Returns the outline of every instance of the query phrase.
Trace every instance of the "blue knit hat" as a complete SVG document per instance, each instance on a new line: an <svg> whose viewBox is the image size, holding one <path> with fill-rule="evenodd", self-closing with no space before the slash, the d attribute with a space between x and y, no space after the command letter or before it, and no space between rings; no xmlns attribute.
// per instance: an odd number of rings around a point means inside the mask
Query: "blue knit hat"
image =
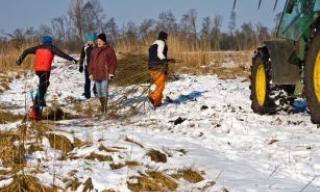
<svg viewBox="0 0 320 192"><path fill-rule="evenodd" d="M47 35L44 35L40 38L42 39L42 43L47 44L48 44L52 43L52 39L53 40L51 36Z"/></svg>
<svg viewBox="0 0 320 192"><path fill-rule="evenodd" d="M87 41L95 41L96 39L96 35L94 34L88 34L87 37Z"/></svg>

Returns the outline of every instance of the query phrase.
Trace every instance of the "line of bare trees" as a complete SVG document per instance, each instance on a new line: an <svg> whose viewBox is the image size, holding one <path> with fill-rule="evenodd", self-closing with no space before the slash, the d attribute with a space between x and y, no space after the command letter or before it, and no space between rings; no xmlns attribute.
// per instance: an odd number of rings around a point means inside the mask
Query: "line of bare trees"
<svg viewBox="0 0 320 192"><path fill-rule="evenodd" d="M171 37L182 43L185 51L202 50L245 50L252 49L258 45L263 41L272 38L272 32L266 27L261 24L243 23L240 28L236 28L236 13L232 10L228 23L228 32L222 31L222 25L223 21L220 15L202 18L201 23L198 23L199 19L196 10L192 9L183 14L179 21L171 11L161 12L157 19L146 19L140 23L129 22L125 25L119 26L116 22L115 17L107 18L99 1L100 0L70 0L70 6L68 11L65 15L54 18L47 24L43 24L37 29L32 27L25 29L19 28L8 34L1 30L0 41L14 41L18 47L21 43L28 42L33 42L38 40L41 34L50 34L54 36L56 43L60 44L71 50L78 50L84 39L87 33L96 33L105 32L110 42L116 46L127 46L132 47L146 45L155 38L157 33L161 30L167 31Z"/></svg>

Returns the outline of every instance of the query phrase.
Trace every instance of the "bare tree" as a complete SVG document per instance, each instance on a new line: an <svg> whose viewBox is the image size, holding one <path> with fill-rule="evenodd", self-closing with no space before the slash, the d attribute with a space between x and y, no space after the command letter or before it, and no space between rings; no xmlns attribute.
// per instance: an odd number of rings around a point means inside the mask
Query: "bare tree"
<svg viewBox="0 0 320 192"><path fill-rule="evenodd" d="M126 40L125 41L127 45L127 47L131 47L135 45L137 45L138 35L138 28L135 23L131 22L128 22L126 26L125 25L123 30L124 32L124 36Z"/></svg>
<svg viewBox="0 0 320 192"><path fill-rule="evenodd" d="M236 33L236 38L239 49L243 50L250 49L256 46L256 35L254 30L253 27L252 23L243 23L241 26L241 31L240 31Z"/></svg>
<svg viewBox="0 0 320 192"><path fill-rule="evenodd" d="M82 7L81 11L82 17L83 29L84 33L104 32L105 22L106 17L103 11L103 9L99 1L97 0L90 0Z"/></svg>
<svg viewBox="0 0 320 192"><path fill-rule="evenodd" d="M66 40L66 36L67 32L66 33L66 28L68 28L68 26L66 26L67 22L66 20L67 20L65 16L59 16L61 17L57 17L51 20L51 24L52 32L55 37L56 38L62 41Z"/></svg>
<svg viewBox="0 0 320 192"><path fill-rule="evenodd" d="M262 42L267 40L271 38L271 36L267 27L264 26L260 23L259 22L256 26L256 30L257 40L260 42Z"/></svg>
<svg viewBox="0 0 320 192"><path fill-rule="evenodd" d="M216 15L214 18L213 25L211 32L211 37L213 46L215 50L220 50L221 33L222 21L222 17L220 15Z"/></svg>
<svg viewBox="0 0 320 192"><path fill-rule="evenodd" d="M77 30L78 34L78 39L81 40L83 39L83 30L82 17L81 10L83 5L83 1L81 0L71 0L71 4L69 9L68 14L70 18L73 23L73 24Z"/></svg>
<svg viewBox="0 0 320 192"><path fill-rule="evenodd" d="M198 48L197 33L197 28L196 23L197 17L197 13L195 9L192 9L187 12L187 13L183 15L181 21L181 25L183 33L189 34L191 36L193 44L193 49L197 49Z"/></svg>
<svg viewBox="0 0 320 192"><path fill-rule="evenodd" d="M204 17L202 22L201 37L201 42L203 45L205 49L210 50L211 50L210 43L210 34L212 26L212 22L210 18L211 17L206 17L205 18Z"/></svg>
<svg viewBox="0 0 320 192"><path fill-rule="evenodd" d="M139 29L140 38L145 42L143 43L148 43L147 40L152 36L149 34L153 34L154 32L155 20L151 19L146 19L140 24Z"/></svg>
<svg viewBox="0 0 320 192"><path fill-rule="evenodd" d="M159 14L158 19L157 25L156 27L158 31L162 30L167 32L171 34L178 32L177 31L177 26L176 19L174 15L171 11L166 11L168 12L163 12Z"/></svg>
<svg viewBox="0 0 320 192"><path fill-rule="evenodd" d="M116 42L117 38L118 40L119 32L119 28L116 23L114 18L113 17L111 18L105 23L103 29L104 27L104 31L109 39L111 39L111 41Z"/></svg>
<svg viewBox="0 0 320 192"><path fill-rule="evenodd" d="M43 24L41 25L40 26L38 31L39 35L46 34L52 34L52 27L48 26L50 25Z"/></svg>

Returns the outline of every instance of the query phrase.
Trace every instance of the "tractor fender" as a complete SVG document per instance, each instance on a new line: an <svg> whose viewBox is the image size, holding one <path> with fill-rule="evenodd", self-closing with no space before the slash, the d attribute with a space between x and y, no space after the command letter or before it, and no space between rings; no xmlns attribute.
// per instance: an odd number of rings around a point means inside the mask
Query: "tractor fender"
<svg viewBox="0 0 320 192"><path fill-rule="evenodd" d="M264 57L268 58L269 59L265 61L270 61L271 65L271 69L272 83L275 85L292 85L296 84L296 82L300 80L300 70L298 65L293 64L289 62L289 58L291 57L294 52L294 48L293 44L286 40L272 40L270 41L265 41L263 46L261 46L256 50L259 52L264 55Z"/></svg>

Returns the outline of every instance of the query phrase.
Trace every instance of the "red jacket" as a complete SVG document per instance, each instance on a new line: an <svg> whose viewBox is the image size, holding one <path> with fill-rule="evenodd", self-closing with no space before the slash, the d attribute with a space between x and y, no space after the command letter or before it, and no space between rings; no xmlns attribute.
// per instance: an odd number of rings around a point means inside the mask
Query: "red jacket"
<svg viewBox="0 0 320 192"><path fill-rule="evenodd" d="M66 54L62 51L53 45L51 44L43 44L37 46L26 49L23 53L18 60L20 64L28 54L35 54L35 60L33 68L36 71L51 71L52 62L55 54L59 56L70 61L74 60L74 58Z"/></svg>
<svg viewBox="0 0 320 192"><path fill-rule="evenodd" d="M108 45L105 46L100 48L98 47L94 47L91 52L90 59L89 68L88 68L90 76L91 75L92 75L94 80L107 80L109 76L109 74L115 74L115 72L117 65L117 60L116 55L112 47Z"/></svg>

